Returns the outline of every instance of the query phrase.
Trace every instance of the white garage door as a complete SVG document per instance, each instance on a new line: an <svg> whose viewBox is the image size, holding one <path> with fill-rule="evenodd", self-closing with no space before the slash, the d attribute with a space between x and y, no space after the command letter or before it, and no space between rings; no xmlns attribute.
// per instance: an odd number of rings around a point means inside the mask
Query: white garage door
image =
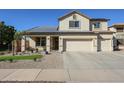
<svg viewBox="0 0 124 93"><path fill-rule="evenodd" d="M111 40L107 39L103 40L101 40L101 51L111 51L112 45L111 44Z"/></svg>
<svg viewBox="0 0 124 93"><path fill-rule="evenodd" d="M92 46L93 48L92 44L92 40L67 40L66 43L66 51L78 51L76 52L80 51L87 52L92 51Z"/></svg>

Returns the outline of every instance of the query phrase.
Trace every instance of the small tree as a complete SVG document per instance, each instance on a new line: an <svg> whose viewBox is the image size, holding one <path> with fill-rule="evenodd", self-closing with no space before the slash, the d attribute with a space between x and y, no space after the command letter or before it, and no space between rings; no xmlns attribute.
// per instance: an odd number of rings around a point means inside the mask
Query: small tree
<svg viewBox="0 0 124 93"><path fill-rule="evenodd" d="M13 45L12 51L13 49L13 55L14 55L17 49L17 41L21 40L19 41L21 41L23 34L24 33L17 31L19 32L16 32L14 36L14 40L12 42L12 47Z"/></svg>

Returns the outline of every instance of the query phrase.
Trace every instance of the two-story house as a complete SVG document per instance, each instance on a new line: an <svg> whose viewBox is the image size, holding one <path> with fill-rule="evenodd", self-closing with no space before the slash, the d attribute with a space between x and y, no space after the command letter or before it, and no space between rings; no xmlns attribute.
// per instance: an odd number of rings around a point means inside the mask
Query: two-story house
<svg viewBox="0 0 124 93"><path fill-rule="evenodd" d="M73 11L59 18L58 19L59 25L56 27L37 27L24 31L26 32L25 35L29 41L29 47L32 48L41 50L45 50L49 52L53 50L57 50L61 52L68 51L79 51L88 52L107 51L113 51L113 31L109 31L108 28L108 23L109 19L101 18L91 18L77 11ZM25 49L24 41L23 40L22 47L22 51L26 50Z"/></svg>

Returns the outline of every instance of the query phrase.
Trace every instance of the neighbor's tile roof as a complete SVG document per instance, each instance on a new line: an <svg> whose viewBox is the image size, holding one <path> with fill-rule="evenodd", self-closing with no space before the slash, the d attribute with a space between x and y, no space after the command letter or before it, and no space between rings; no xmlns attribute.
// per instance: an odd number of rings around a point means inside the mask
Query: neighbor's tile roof
<svg viewBox="0 0 124 93"><path fill-rule="evenodd" d="M112 27L124 27L124 23L117 23L115 24L111 25L113 26L109 26L109 28Z"/></svg>

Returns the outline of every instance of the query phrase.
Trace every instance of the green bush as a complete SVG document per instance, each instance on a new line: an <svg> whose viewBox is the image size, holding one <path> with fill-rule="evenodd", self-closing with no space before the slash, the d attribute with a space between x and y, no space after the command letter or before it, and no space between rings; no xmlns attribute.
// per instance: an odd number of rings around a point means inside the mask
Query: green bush
<svg viewBox="0 0 124 93"><path fill-rule="evenodd" d="M13 62L13 59L9 59L10 62Z"/></svg>
<svg viewBox="0 0 124 93"><path fill-rule="evenodd" d="M7 61L7 60L11 62L14 60L31 60L38 61L36 60L42 58L42 55L35 55L25 56L21 55L19 56L0 56L0 61Z"/></svg>
<svg viewBox="0 0 124 93"><path fill-rule="evenodd" d="M34 58L35 63L37 60L37 58Z"/></svg>

